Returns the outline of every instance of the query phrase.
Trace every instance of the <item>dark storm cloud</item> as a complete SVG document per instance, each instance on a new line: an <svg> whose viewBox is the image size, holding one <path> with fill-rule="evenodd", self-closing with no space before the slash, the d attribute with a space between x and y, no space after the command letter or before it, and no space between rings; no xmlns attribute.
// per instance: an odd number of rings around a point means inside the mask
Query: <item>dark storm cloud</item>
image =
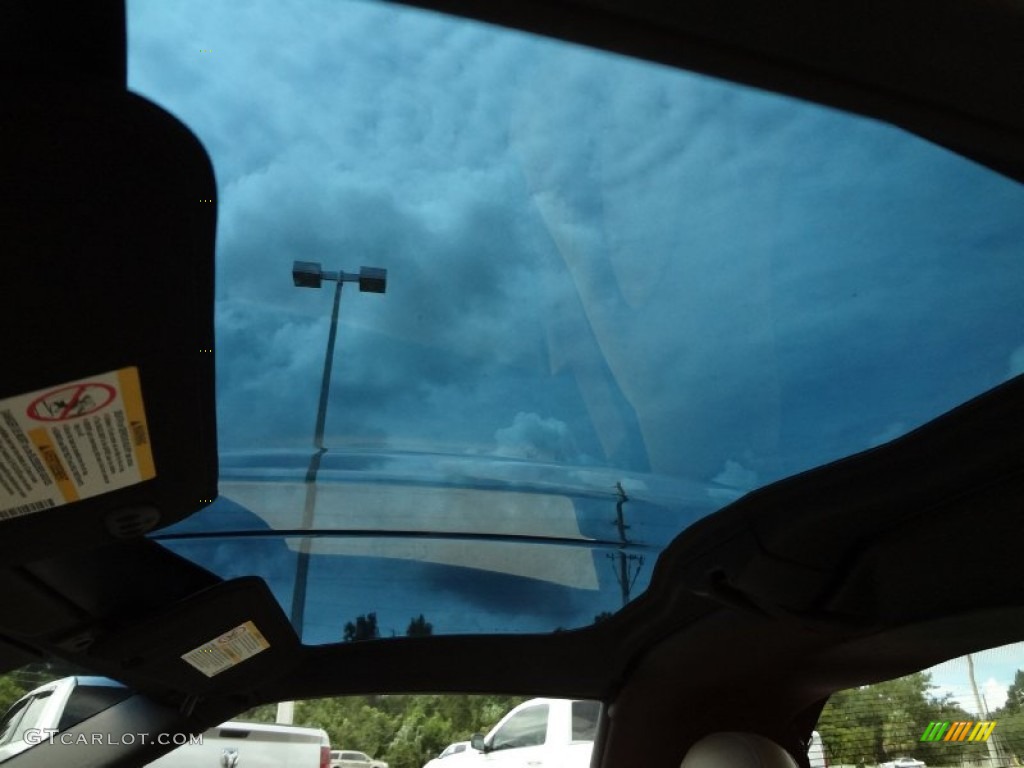
<svg viewBox="0 0 1024 768"><path fill-rule="evenodd" d="M309 192L307 179L317 171L312 166L279 164L237 184L235 206L225 213L222 229L222 265L219 277L218 345L222 402L244 402L245 394L284 376L299 385L288 389L278 386L265 416L265 434L289 434L288 419L301 399L300 421L306 422L315 402L310 385L318 385L333 287L311 292L290 287L291 259L323 260L325 267L355 271L361 265L385 266L390 272L387 295L360 294L352 284L343 291L333 397L344 404L347 429L363 431L385 410L422 405L434 390L454 388L471 397L473 384L498 368L534 363L544 354L536 339L536 322L523 321L523 306L537 291L526 284L530 258L509 258L509 253L531 254L522 223L489 199L471 201L450 223L429 228L417 213L400 207L390 192L364 189L338 180L317 196ZM361 413L368 417L357 424L354 417Z"/></svg>
<svg viewBox="0 0 1024 768"><path fill-rule="evenodd" d="M321 260L330 268L378 265L390 269L389 294L371 297L345 288L328 426L332 446L545 456L717 482L726 496L859 450L913 427L1020 370L1021 306L1019 187L894 129L707 79L383 5L274 5L273 11L214 8L188 13L151 3L133 12L132 84L184 118L212 152L219 181L218 362L222 444L235 447L302 445L311 431L330 307L330 293L293 289L288 275L292 259Z"/></svg>
<svg viewBox="0 0 1024 768"><path fill-rule="evenodd" d="M226 477L301 478L309 453L328 331L332 286L315 291L291 286L292 260L320 261L329 269L388 268L389 290L383 297L344 287L327 425L328 449L318 512L325 527L355 525L351 481L363 470L412 494L392 498L389 514L423 512L417 530L437 530L438 520L483 524L437 490L490 489L489 511L533 531L546 520L533 504L546 494L566 508L561 523L578 536L607 540L621 482L633 536L656 550L692 521L766 483L894 438L1024 368L1021 187L889 127L685 73L384 4L309 2L248 6L129 3L130 85L182 118L210 150L218 181L217 354L220 449L247 454L224 463ZM618 586L603 551L584 551L589 588L455 561L456 547L437 545L431 563L416 562L414 541L368 549L338 537L335 553L314 556L306 640L337 641L346 621L375 610L386 633L422 612L438 631L541 631L584 624L618 604ZM174 544L224 576L263 571L283 606L290 604L296 545L275 540L240 554L221 541ZM249 489L251 508L277 522L297 520L298 508L271 484ZM374 501L360 508L360 525L384 525L376 486ZM256 512L214 505L233 524L260 524ZM507 515L496 494L536 494ZM345 451L362 451L373 460L348 460Z"/></svg>

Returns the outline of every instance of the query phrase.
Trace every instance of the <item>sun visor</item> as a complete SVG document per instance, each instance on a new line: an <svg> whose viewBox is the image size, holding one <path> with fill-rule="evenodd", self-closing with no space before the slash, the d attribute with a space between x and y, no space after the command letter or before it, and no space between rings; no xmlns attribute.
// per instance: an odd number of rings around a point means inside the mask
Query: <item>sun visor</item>
<svg viewBox="0 0 1024 768"><path fill-rule="evenodd" d="M0 656L4 640L35 649L47 648L58 654L77 654L90 647L94 641L121 624L138 622L196 594L223 583L218 576L142 537L89 551L74 551L58 557L49 557L13 568L0 570L0 594L4 594L3 609L0 613Z"/></svg>
<svg viewBox="0 0 1024 768"><path fill-rule="evenodd" d="M73 548L92 548L178 521L208 503L216 493L213 314L216 195L212 168L205 150L185 126L156 105L114 86L75 87L53 83L4 89L0 110L4 210L0 222L4 250L2 319L4 359L0 376L0 556L8 566Z"/></svg>
<svg viewBox="0 0 1024 768"><path fill-rule="evenodd" d="M144 622L123 628L93 645L88 653L103 663L116 662L126 679L153 681L195 695L209 694L222 690L240 691L263 683L291 665L299 645L298 637L264 581L255 577L242 577L211 587L165 609Z"/></svg>

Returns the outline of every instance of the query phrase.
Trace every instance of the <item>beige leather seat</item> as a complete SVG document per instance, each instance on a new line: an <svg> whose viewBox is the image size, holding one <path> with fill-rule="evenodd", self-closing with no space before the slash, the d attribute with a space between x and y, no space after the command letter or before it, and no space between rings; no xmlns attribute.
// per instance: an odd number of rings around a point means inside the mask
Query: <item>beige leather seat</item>
<svg viewBox="0 0 1024 768"><path fill-rule="evenodd" d="M687 753L680 768L797 768L797 764L793 757L780 746L769 739L755 734L738 732L721 732L708 735L693 745Z"/></svg>

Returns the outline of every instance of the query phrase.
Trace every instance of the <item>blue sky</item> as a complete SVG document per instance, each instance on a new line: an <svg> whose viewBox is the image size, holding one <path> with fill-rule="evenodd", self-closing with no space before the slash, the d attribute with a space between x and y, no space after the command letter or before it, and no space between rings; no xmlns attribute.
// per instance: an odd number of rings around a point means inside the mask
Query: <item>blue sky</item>
<svg viewBox="0 0 1024 768"><path fill-rule="evenodd" d="M888 441L1024 370L1024 223L1021 186L885 125L673 70L381 3L159 3L129 2L129 86L176 114L197 134L212 156L218 183L217 352L219 440L224 453L282 452L300 456L309 451L330 309L330 292L292 288L290 270L295 258L354 272L361 264L388 268L391 283L384 297L345 289L327 429L330 456L378 456L374 470L447 482L543 483L550 464L563 465L575 485L604 494L620 479L635 498L664 502L673 521L690 519L761 485Z"/></svg>
<svg viewBox="0 0 1024 768"><path fill-rule="evenodd" d="M1013 683L1017 671L1024 668L1024 643L1015 643L1009 645L988 649L972 655L975 682L982 700L982 705L989 713L1005 704L1009 686ZM932 694L939 696L947 693L965 709L977 717L981 717L971 685L967 657L958 657L926 670L931 674L933 683L936 687Z"/></svg>

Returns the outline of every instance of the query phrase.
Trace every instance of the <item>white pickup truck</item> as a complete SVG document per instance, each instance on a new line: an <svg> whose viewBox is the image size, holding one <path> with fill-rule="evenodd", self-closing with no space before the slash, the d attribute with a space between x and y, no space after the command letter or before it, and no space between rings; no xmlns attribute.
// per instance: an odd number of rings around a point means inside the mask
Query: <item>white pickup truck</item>
<svg viewBox="0 0 1024 768"><path fill-rule="evenodd" d="M474 767L501 768L529 768L533 766L548 768L587 768L590 763L602 706L599 701L537 698L527 701L511 710L485 737L474 733L471 746L483 753L473 758Z"/></svg>
<svg viewBox="0 0 1024 768"><path fill-rule="evenodd" d="M329 768L330 748L327 733L322 729L270 724L227 722L198 736L173 738L170 743L180 743L179 747L150 764L155 768L279 768ZM64 678L36 688L14 703L0 721L0 763L49 738L60 739L63 731L124 699L129 693L123 686L106 678L81 676ZM120 738L168 738L168 734L125 734ZM106 739L113 735L101 734Z"/></svg>

